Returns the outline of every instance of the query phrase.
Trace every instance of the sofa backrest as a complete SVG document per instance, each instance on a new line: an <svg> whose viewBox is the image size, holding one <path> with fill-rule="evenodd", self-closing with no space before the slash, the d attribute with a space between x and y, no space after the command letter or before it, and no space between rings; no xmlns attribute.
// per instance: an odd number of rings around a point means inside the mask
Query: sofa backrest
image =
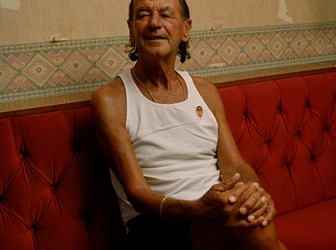
<svg viewBox="0 0 336 250"><path fill-rule="evenodd" d="M13 118L0 119L0 248L8 250L21 249L29 250L38 249L72 250L113 249L121 249L115 246L121 245L124 238L123 228L119 213L119 208L111 185L108 168L101 155L96 141L89 107L30 115Z"/></svg>
<svg viewBox="0 0 336 250"><path fill-rule="evenodd" d="M122 249L125 237L124 229L120 217L118 204L110 180L108 167L101 153L95 136L90 107L85 107L0 119L0 248L8 250L15 249L66 249L76 250L95 249ZM273 197L276 203L278 215L322 201L336 196L336 72L332 72L229 87L219 88L233 134L243 156L257 172L264 186Z"/></svg>
<svg viewBox="0 0 336 250"><path fill-rule="evenodd" d="M278 215L314 204L321 201L327 200L336 196L336 72L293 77L256 83L233 86L218 89L223 100L228 118L232 131L241 153L245 159L257 172L265 188L273 197L275 201Z"/></svg>

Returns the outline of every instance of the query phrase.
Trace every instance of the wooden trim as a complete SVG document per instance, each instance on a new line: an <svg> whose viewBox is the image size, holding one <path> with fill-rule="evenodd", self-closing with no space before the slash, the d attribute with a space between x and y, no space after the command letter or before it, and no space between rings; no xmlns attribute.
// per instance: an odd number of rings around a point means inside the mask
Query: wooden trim
<svg viewBox="0 0 336 250"><path fill-rule="evenodd" d="M29 115L41 113L45 113L50 112L62 110L79 108L84 107L88 107L90 106L90 102L89 100L87 101L83 101L70 103L64 104L59 104L47 106L30 108L26 109L23 109L8 111L0 113L0 119L2 118L15 117Z"/></svg>
<svg viewBox="0 0 336 250"><path fill-rule="evenodd" d="M216 86L221 87L236 85L252 83L264 81L274 80L292 77L324 73L329 72L336 72L336 62L330 62L329 64L325 64L309 65L295 67L283 68L272 69L256 71L240 73L230 75L226 75L214 77L209 77L208 79L216 84Z"/></svg>
<svg viewBox="0 0 336 250"><path fill-rule="evenodd" d="M75 108L79 107L90 106L91 92L86 92L84 93L79 93L68 95L59 96L20 101L9 103L0 103L0 118L15 116L19 116L39 113L46 112L54 111L58 110Z"/></svg>
<svg viewBox="0 0 336 250"><path fill-rule="evenodd" d="M236 80L218 83L215 83L218 88L223 87L225 87L235 85L247 84L266 81L276 80L293 77L304 76L310 75L319 74L330 72L336 72L336 68L328 68L326 69L309 70L305 71L297 72L286 73L275 75L263 76L252 78L248 78L241 80Z"/></svg>

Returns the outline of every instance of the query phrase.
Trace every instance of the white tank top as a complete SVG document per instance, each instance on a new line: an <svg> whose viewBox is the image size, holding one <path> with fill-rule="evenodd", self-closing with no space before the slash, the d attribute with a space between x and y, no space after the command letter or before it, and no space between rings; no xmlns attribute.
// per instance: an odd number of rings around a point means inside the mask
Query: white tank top
<svg viewBox="0 0 336 250"><path fill-rule="evenodd" d="M141 167L143 174L153 191L178 199L193 200L200 198L214 184L219 182L219 171L217 165L216 151L218 136L218 128L216 120L213 114L207 106L195 87L191 77L187 72L176 71L186 82L188 96L185 101L172 104L163 104L155 103L146 98L138 88L133 79L130 70L120 75L125 87L127 107L126 128L130 136L136 156ZM138 214L128 201L124 189L111 170L112 182L118 197L122 216L125 223Z"/></svg>

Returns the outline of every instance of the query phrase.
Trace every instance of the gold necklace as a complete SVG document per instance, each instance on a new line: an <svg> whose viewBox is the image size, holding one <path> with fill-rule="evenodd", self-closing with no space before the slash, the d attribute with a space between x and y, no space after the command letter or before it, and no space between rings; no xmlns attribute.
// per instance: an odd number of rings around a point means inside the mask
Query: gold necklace
<svg viewBox="0 0 336 250"><path fill-rule="evenodd" d="M158 103L158 102L155 97L154 97L152 93L142 82L137 76L134 69L134 66L131 70L132 75L135 79L140 85L149 95L153 102ZM187 99L184 86L178 76L177 77L178 81L180 84L182 88L183 93L183 97L184 97L183 101Z"/></svg>

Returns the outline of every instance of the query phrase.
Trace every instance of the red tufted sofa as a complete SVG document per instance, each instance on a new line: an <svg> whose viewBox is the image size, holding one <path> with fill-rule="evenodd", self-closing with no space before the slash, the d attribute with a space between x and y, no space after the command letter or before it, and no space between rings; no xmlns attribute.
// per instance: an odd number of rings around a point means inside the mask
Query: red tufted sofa
<svg viewBox="0 0 336 250"><path fill-rule="evenodd" d="M277 215L275 221L279 237L290 250L329 250L336 249L336 71L285 78L274 80L219 89L235 139L244 158L254 168L261 180L264 187L272 196L276 203Z"/></svg>
<svg viewBox="0 0 336 250"><path fill-rule="evenodd" d="M89 104L66 107L60 106L51 111L20 115L15 113L2 114L0 121L0 249L13 250L53 249L57 250L114 249L124 249L125 232L119 215L118 204L110 182L108 168L96 142ZM223 100L234 137L243 156L257 172L264 186L276 201L277 214L275 221L279 237L287 246L289 250L336 250L336 70L327 71L306 73L299 76L280 77L274 80L261 80L253 83L230 86L218 85L219 92Z"/></svg>
<svg viewBox="0 0 336 250"><path fill-rule="evenodd" d="M119 214L119 210L110 181L108 168L103 159L98 149L89 107L71 109L65 109L57 111L0 119L0 250L42 250L46 249L63 250L123 249L120 245L125 236Z"/></svg>

